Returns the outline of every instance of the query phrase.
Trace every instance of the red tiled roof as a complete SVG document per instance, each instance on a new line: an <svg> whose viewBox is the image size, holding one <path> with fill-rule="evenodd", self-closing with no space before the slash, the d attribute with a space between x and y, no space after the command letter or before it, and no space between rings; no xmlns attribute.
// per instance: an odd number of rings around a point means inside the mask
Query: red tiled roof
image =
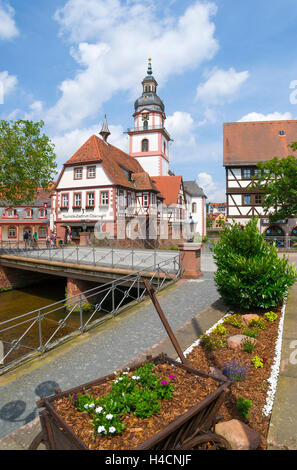
<svg viewBox="0 0 297 470"><path fill-rule="evenodd" d="M228 165L255 164L260 161L264 161L269 160L276 156L279 158L284 158L291 154L294 154L292 149L288 148L288 145L297 140L297 120L282 120L280 121L237 122L231 123L225 123L223 126L223 164ZM284 131L284 135L279 135L279 131Z"/></svg>
<svg viewBox="0 0 297 470"><path fill-rule="evenodd" d="M114 184L135 189L152 189L150 188L143 188L135 185L127 176L124 170L133 174L136 182L144 181L147 186L149 177L139 176L135 177L135 175L139 173L144 174L143 169L137 160L111 144L106 143L101 139L93 134L64 165L68 166L89 163L101 163L105 171Z"/></svg>
<svg viewBox="0 0 297 470"><path fill-rule="evenodd" d="M164 198L164 204L166 205L177 204L178 200L179 191L182 183L182 176L159 176L157 177L151 177L152 180L155 186L159 191Z"/></svg>

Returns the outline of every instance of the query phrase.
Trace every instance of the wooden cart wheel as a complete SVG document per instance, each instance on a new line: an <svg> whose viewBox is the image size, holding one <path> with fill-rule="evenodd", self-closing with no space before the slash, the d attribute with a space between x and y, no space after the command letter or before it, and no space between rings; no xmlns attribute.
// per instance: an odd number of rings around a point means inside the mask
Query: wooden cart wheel
<svg viewBox="0 0 297 470"><path fill-rule="evenodd" d="M197 436L185 444L181 446L181 450L231 450L231 446L227 440L222 436L215 433L208 433Z"/></svg>
<svg viewBox="0 0 297 470"><path fill-rule="evenodd" d="M43 441L43 433L41 430L41 432L37 434L37 435L33 440L28 448L28 450L36 450L38 447Z"/></svg>

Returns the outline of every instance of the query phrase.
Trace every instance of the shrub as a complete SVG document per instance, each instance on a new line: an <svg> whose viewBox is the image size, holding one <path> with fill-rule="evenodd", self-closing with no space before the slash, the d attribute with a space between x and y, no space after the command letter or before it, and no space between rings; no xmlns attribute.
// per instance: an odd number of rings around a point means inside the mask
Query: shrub
<svg viewBox="0 0 297 470"><path fill-rule="evenodd" d="M242 333L243 335L253 338L257 338L258 334L258 330L257 328L255 329L254 330L249 328L245 328Z"/></svg>
<svg viewBox="0 0 297 470"><path fill-rule="evenodd" d="M227 317L226 318L224 321L224 323L229 324L235 327L240 328L242 327L242 319L240 315L239 314L235 314Z"/></svg>
<svg viewBox="0 0 297 470"><path fill-rule="evenodd" d="M275 245L269 246L264 239L264 235L261 235L257 226L257 218L251 218L244 228L238 223L233 223L230 228L225 224L220 240L211 248L214 254L214 260L217 266L215 278L219 293L227 304L234 307L247 309L258 308L268 308L278 306L283 300L289 288L294 284L297 274L295 269L289 263L287 258L280 259Z"/></svg>
<svg viewBox="0 0 297 470"><path fill-rule="evenodd" d="M226 342L225 335L222 334L214 331L213 332L209 334L205 334L201 336L200 335L201 345L205 348L211 350L215 350L221 347L225 346Z"/></svg>
<svg viewBox="0 0 297 470"><path fill-rule="evenodd" d="M275 312L271 311L270 312L266 312L264 315L265 319L270 322L271 322L275 321L278 317L278 316Z"/></svg>
<svg viewBox="0 0 297 470"><path fill-rule="evenodd" d="M250 408L253 406L253 402L251 400L242 398L243 397L239 397L237 400L236 406L239 410L242 415L247 419L248 419L248 416Z"/></svg>
<svg viewBox="0 0 297 470"><path fill-rule="evenodd" d="M262 329L262 330L266 329L266 324L264 319L262 318L258 318L260 319L253 319L249 322L249 326L252 327L254 327L259 330Z"/></svg>
<svg viewBox="0 0 297 470"><path fill-rule="evenodd" d="M246 378L247 368L241 365L238 361L234 360L232 360L224 365L223 372L223 374L233 381L242 381L246 380Z"/></svg>
<svg viewBox="0 0 297 470"><path fill-rule="evenodd" d="M212 332L215 334L225 335L227 334L227 330L226 329L223 325L219 324Z"/></svg>
<svg viewBox="0 0 297 470"><path fill-rule="evenodd" d="M251 354L253 351L255 347L255 344L250 340L246 339L242 344L243 348L244 351Z"/></svg>
<svg viewBox="0 0 297 470"><path fill-rule="evenodd" d="M264 363L263 360L263 359L256 355L252 360L253 361L251 361L255 368L263 368Z"/></svg>

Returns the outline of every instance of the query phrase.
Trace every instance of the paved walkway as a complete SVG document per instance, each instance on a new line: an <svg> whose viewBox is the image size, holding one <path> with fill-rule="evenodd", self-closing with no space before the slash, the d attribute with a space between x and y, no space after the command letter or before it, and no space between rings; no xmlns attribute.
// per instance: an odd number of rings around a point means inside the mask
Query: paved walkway
<svg viewBox="0 0 297 470"><path fill-rule="evenodd" d="M283 450L288 449L293 450L297 450L297 306L297 282L291 290L288 299L284 322L280 370L274 404L272 412L268 437L268 449L273 450Z"/></svg>
<svg viewBox="0 0 297 470"><path fill-rule="evenodd" d="M0 439L34 420L39 415L35 405L41 395L51 395L57 387L65 390L110 373L163 339L166 335L164 328L150 301L144 303L131 309L105 324L54 350L11 372L0 377ZM220 298L213 281L213 273L214 267L211 257L204 256L203 263L204 273L203 277L195 281L181 282L160 294L160 302L171 326L175 331ZM206 328L212 325L206 324ZM200 331L196 331L197 337Z"/></svg>

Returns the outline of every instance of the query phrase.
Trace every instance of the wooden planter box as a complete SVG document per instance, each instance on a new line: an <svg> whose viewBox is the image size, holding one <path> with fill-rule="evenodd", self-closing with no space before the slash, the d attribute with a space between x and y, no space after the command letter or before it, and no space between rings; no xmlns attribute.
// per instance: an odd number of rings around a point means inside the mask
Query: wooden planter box
<svg viewBox="0 0 297 470"><path fill-rule="evenodd" d="M186 450L198 448L218 448L231 449L228 441L214 432L214 427L219 418L217 414L225 398L226 393L231 385L231 381L225 381L173 360L163 353L154 358L148 357L146 361L133 367L131 371L136 369L146 362L152 362L157 365L166 363L173 365L199 377L209 378L217 383L217 388L202 400L196 403L186 412L173 421L162 430L133 449L136 450ZM70 395L103 383L114 376L114 373L104 377L64 392L57 390L55 395L47 398L42 398L37 404L37 408L45 408L39 413L42 430L30 445L29 449L34 451L42 441L48 450L88 450L88 448L78 437L58 414L53 405L54 401L62 397Z"/></svg>

